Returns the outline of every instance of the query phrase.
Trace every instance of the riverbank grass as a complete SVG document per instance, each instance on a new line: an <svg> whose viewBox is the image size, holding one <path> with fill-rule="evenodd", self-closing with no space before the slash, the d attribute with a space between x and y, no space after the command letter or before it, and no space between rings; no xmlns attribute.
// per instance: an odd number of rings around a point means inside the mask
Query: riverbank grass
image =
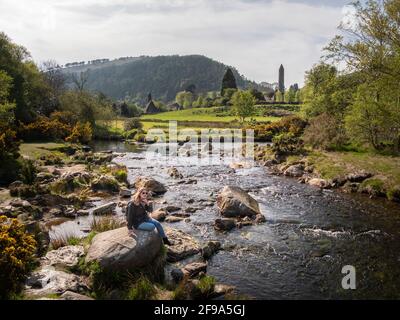
<svg viewBox="0 0 400 320"><path fill-rule="evenodd" d="M320 152L312 151L308 157L309 161L322 176L322 178L330 179L335 177L349 174L363 170L371 173L375 176L381 176L386 178L386 184L393 185L400 185L400 157L386 156L377 154L369 153L345 152Z"/></svg>
<svg viewBox="0 0 400 320"><path fill-rule="evenodd" d="M43 156L47 156L51 155L56 156L62 158L66 158L66 154L61 151L67 147L67 145L63 143L49 142L43 142L39 143L22 143L20 146L20 151L21 155L36 160Z"/></svg>
<svg viewBox="0 0 400 320"><path fill-rule="evenodd" d="M349 152L328 152L310 151L307 157L308 164L313 166L316 172L324 179L331 179L343 177L350 174L363 171L373 174L373 177L364 181L361 185L361 190L373 195L385 196L392 201L400 201L400 157L388 156L373 153Z"/></svg>

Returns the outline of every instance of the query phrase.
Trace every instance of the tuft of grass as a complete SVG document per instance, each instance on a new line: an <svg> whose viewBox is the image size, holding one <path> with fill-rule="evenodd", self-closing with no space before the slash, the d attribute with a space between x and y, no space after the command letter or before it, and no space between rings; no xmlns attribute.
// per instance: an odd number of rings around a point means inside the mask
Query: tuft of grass
<svg viewBox="0 0 400 320"><path fill-rule="evenodd" d="M81 244L81 239L76 237L72 237L70 238L69 238L67 242L69 246L70 245L73 246Z"/></svg>
<svg viewBox="0 0 400 320"><path fill-rule="evenodd" d="M82 241L84 245L89 245L91 244L94 237L95 237L97 233L96 231L92 231L88 234L89 235L82 240Z"/></svg>
<svg viewBox="0 0 400 320"><path fill-rule="evenodd" d="M186 284L185 280L184 280L180 282L177 287L173 290L172 297L173 300L185 300L187 299Z"/></svg>
<svg viewBox="0 0 400 320"><path fill-rule="evenodd" d="M113 172L113 176L117 179L116 180L122 183L126 183L128 177L127 170L125 167L124 169L120 169Z"/></svg>
<svg viewBox="0 0 400 320"><path fill-rule="evenodd" d="M52 250L56 250L62 247L70 245L77 245L81 243L81 239L78 238L72 235L68 235L62 234L64 235L56 235L58 236L52 238L50 242L50 249Z"/></svg>
<svg viewBox="0 0 400 320"><path fill-rule="evenodd" d="M143 276L140 276L140 277L127 292L127 300L149 300L156 294L156 290L154 286L147 277Z"/></svg>
<svg viewBox="0 0 400 320"><path fill-rule="evenodd" d="M101 217L94 217L92 221L90 226L92 231L100 233L103 232L116 229L122 227L122 223L112 216L103 216Z"/></svg>
<svg viewBox="0 0 400 320"><path fill-rule="evenodd" d="M215 278L211 276L203 276L199 281L198 285L197 286L203 296L206 297L210 296L214 291L215 286L216 282Z"/></svg>

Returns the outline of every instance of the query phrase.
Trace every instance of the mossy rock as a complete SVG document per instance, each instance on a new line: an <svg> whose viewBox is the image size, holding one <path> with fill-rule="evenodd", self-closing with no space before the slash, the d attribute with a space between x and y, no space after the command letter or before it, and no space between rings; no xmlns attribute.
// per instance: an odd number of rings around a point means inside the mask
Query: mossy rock
<svg viewBox="0 0 400 320"><path fill-rule="evenodd" d="M400 203L400 186L395 186L391 188L387 191L387 198L391 201L397 202Z"/></svg>
<svg viewBox="0 0 400 320"><path fill-rule="evenodd" d="M13 197L27 198L31 198L36 196L38 192L35 186L27 185L22 185L14 188L10 188L10 195Z"/></svg>
<svg viewBox="0 0 400 320"><path fill-rule="evenodd" d="M377 197L385 195L385 185L384 181L381 180L376 178L371 178L373 179L368 179L362 182L359 188L359 192L367 194L374 197Z"/></svg>
<svg viewBox="0 0 400 320"><path fill-rule="evenodd" d="M119 192L120 188L118 181L114 177L110 176L105 176L103 175L93 181L91 186L94 191L100 191L115 192Z"/></svg>

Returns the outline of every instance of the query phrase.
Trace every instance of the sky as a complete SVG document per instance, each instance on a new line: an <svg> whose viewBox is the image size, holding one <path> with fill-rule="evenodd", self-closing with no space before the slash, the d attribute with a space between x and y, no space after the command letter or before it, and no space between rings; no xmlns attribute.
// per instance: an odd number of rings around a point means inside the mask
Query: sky
<svg viewBox="0 0 400 320"><path fill-rule="evenodd" d="M318 62L322 54L321 50L337 32L337 27L349 11L347 4L350 0L97 0L0 0L0 31L4 32L15 42L26 47L37 63L52 59L61 64L77 61L85 61L102 58L116 58L126 56L188 54L201 54L237 68L239 72L249 79L259 82L278 82L278 67L283 63L285 70L286 86L295 83L303 84L305 71Z"/></svg>

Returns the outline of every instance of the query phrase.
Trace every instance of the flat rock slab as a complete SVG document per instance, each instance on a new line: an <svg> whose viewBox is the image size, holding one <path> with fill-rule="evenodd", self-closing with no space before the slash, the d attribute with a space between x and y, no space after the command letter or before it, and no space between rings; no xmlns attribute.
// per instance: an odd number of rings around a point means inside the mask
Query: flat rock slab
<svg viewBox="0 0 400 320"><path fill-rule="evenodd" d="M41 259L43 265L57 266L66 267L73 267L77 265L80 257L84 255L84 246L66 246L60 248L56 250L49 251L46 256Z"/></svg>
<svg viewBox="0 0 400 320"><path fill-rule="evenodd" d="M162 247L162 241L157 231L147 231L135 230L135 236L130 236L126 227L121 228L101 233L95 236L93 239L86 258L87 263L94 261L98 262L102 268L117 270L124 270L144 267L152 263L154 259L158 256Z"/></svg>
<svg viewBox="0 0 400 320"><path fill-rule="evenodd" d="M115 202L111 202L106 204L105 204L98 207L93 210L93 215L101 215L112 214L115 210L117 206L117 203Z"/></svg>
<svg viewBox="0 0 400 320"><path fill-rule="evenodd" d="M32 273L26 282L26 287L25 294L28 296L43 296L53 294L61 294L67 291L78 291L82 286L81 284L82 282L79 276L61 271L56 270L53 266L45 266L39 270Z"/></svg>

